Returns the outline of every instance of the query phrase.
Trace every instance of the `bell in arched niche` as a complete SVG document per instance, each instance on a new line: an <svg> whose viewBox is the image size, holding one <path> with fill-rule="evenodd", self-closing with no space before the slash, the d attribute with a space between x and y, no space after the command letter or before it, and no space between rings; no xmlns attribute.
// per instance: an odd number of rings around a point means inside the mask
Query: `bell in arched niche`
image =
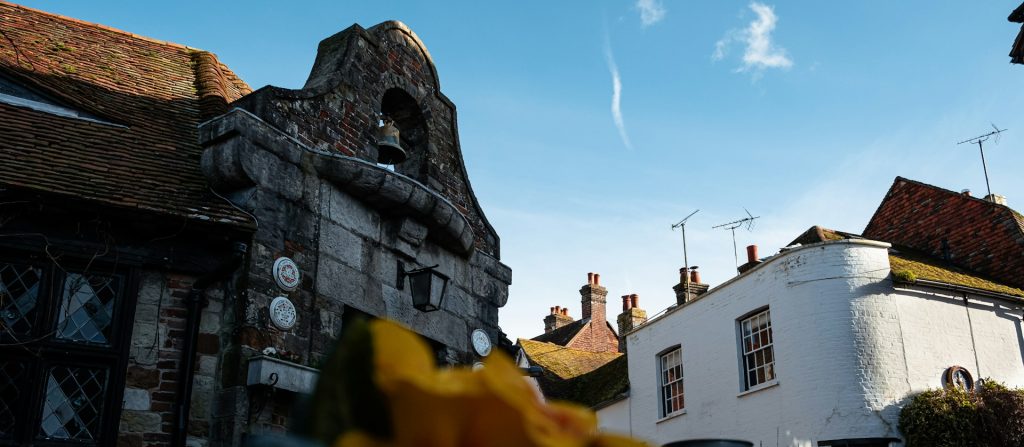
<svg viewBox="0 0 1024 447"><path fill-rule="evenodd" d="M407 152L401 147L399 130L395 125L393 120L389 117L385 116L382 124L378 129L379 136L377 141L378 155L377 163L388 165L394 165L405 161L408 157Z"/></svg>

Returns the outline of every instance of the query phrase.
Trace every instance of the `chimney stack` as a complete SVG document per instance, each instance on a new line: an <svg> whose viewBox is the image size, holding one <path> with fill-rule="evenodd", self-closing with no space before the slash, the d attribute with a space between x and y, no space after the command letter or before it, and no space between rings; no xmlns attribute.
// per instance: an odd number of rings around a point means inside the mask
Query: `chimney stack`
<svg viewBox="0 0 1024 447"><path fill-rule="evenodd" d="M596 273L588 273L588 283L580 289L582 308L582 319L589 319L600 323L606 321L606 303L607 289L599 284L600 275Z"/></svg>
<svg viewBox="0 0 1024 447"><path fill-rule="evenodd" d="M989 194L983 199L989 202L1001 205L1007 205L1006 197L998 194Z"/></svg>
<svg viewBox="0 0 1024 447"><path fill-rule="evenodd" d="M684 267L679 270L680 276L680 283L672 287L677 297L677 304L680 305L697 299L702 295L707 292L710 286L700 282L700 276L697 270L698 266L693 266L688 269Z"/></svg>
<svg viewBox="0 0 1024 447"><path fill-rule="evenodd" d="M544 318L545 333L551 332L568 324L574 322L573 318L568 315L568 309L560 306L550 307L550 314Z"/></svg>
<svg viewBox="0 0 1024 447"><path fill-rule="evenodd" d="M645 310L639 308L639 296L636 294L622 296L624 310L617 318L619 341L619 352L625 352L626 346L625 334L629 332L647 321L647 315Z"/></svg>
<svg viewBox="0 0 1024 447"><path fill-rule="evenodd" d="M748 262L738 267L737 271L741 274L744 273L752 268L762 262L758 258L758 249L757 245L748 245L747 248L747 252Z"/></svg>

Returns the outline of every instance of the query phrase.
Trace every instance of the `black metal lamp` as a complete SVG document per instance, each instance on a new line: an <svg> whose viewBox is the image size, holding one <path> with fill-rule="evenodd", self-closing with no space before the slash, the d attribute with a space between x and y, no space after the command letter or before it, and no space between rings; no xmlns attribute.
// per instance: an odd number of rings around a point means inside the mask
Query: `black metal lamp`
<svg viewBox="0 0 1024 447"><path fill-rule="evenodd" d="M403 290L407 276L410 283L410 289L414 308L424 312L429 312L439 310L446 293L449 277L435 270L438 265L405 271L403 263L399 262L398 269L398 289Z"/></svg>

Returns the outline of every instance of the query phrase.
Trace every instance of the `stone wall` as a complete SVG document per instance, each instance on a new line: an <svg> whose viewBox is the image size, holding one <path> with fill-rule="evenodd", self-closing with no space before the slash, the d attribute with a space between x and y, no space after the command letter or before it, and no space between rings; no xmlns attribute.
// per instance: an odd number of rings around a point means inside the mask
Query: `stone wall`
<svg viewBox="0 0 1024 447"><path fill-rule="evenodd" d="M316 150L349 156L373 162L377 160L377 125L382 113L393 117L402 134L402 144L410 156L410 160L396 166L396 170L436 191L452 203L468 220L475 234L475 247L494 257L499 257L499 240L497 234L487 221L473 193L464 165L458 136L455 105L442 94L435 66L424 45L415 34L400 22L388 21L367 29L355 25L321 42L314 67L303 90L291 90L268 86L245 97L233 104L250 111L306 146Z"/></svg>
<svg viewBox="0 0 1024 447"><path fill-rule="evenodd" d="M129 353L119 435L119 445L140 446L165 446L170 444L175 422L175 405L181 383L179 379L187 313L184 301L190 290L195 277L156 270L145 270L140 273L141 279ZM209 437L212 418L212 399L217 387L218 366L220 362L222 319L224 315L224 294L221 287L206 290L209 305L203 311L197 348L196 371L193 381L193 394L189 427L190 442L194 445L206 445L205 439Z"/></svg>
<svg viewBox="0 0 1024 447"><path fill-rule="evenodd" d="M482 328L497 347L505 338L498 325L498 309L506 303L512 271L489 253L477 247L474 229L456 204L412 178L353 157L319 151L304 145L249 112L237 110L206 123L200 131L205 146L203 169L213 185L260 223L250 246L250 260L244 271L244 289L233 312L237 316L228 332L238 334L222 361L238 366L222 376L217 399L215 421L215 444L230 445L243 433L285 430L294 396L272 393L260 415L229 411L259 391L243 386L246 360L268 346L298 354L298 363L315 366L330 352L343 324L352 314L385 317L403 323L430 341L441 363L468 364L480 360L470 347L470 332ZM397 271L436 265L438 271L450 277L441 310L426 313L412 307L409 286L399 287ZM269 322L267 306L277 296L287 296L297 308L298 320L294 328L282 331ZM275 284L272 271L276 258L289 256L301 270L302 280L297 289L288 293Z"/></svg>

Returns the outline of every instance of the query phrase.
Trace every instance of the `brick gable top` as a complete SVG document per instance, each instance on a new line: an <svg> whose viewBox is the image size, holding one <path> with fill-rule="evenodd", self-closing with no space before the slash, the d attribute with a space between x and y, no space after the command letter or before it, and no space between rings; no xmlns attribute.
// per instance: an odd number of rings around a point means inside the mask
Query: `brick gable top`
<svg viewBox="0 0 1024 447"><path fill-rule="evenodd" d="M0 155L0 184L11 188L56 194L108 205L237 226L248 226L251 219L211 193L199 168L198 123L227 111L227 104L250 92L249 87L210 53L0 1L0 72L12 82L95 119L82 119L0 102L0 140L5 143Z"/></svg>
<svg viewBox="0 0 1024 447"><path fill-rule="evenodd" d="M864 237L907 247L1014 287L1024 287L1024 217L1008 207L908 179L897 177L863 232Z"/></svg>
<svg viewBox="0 0 1024 447"><path fill-rule="evenodd" d="M585 326L591 320L587 319L580 319L547 333L532 338L533 341L552 343L557 345L564 346L568 345Z"/></svg>

